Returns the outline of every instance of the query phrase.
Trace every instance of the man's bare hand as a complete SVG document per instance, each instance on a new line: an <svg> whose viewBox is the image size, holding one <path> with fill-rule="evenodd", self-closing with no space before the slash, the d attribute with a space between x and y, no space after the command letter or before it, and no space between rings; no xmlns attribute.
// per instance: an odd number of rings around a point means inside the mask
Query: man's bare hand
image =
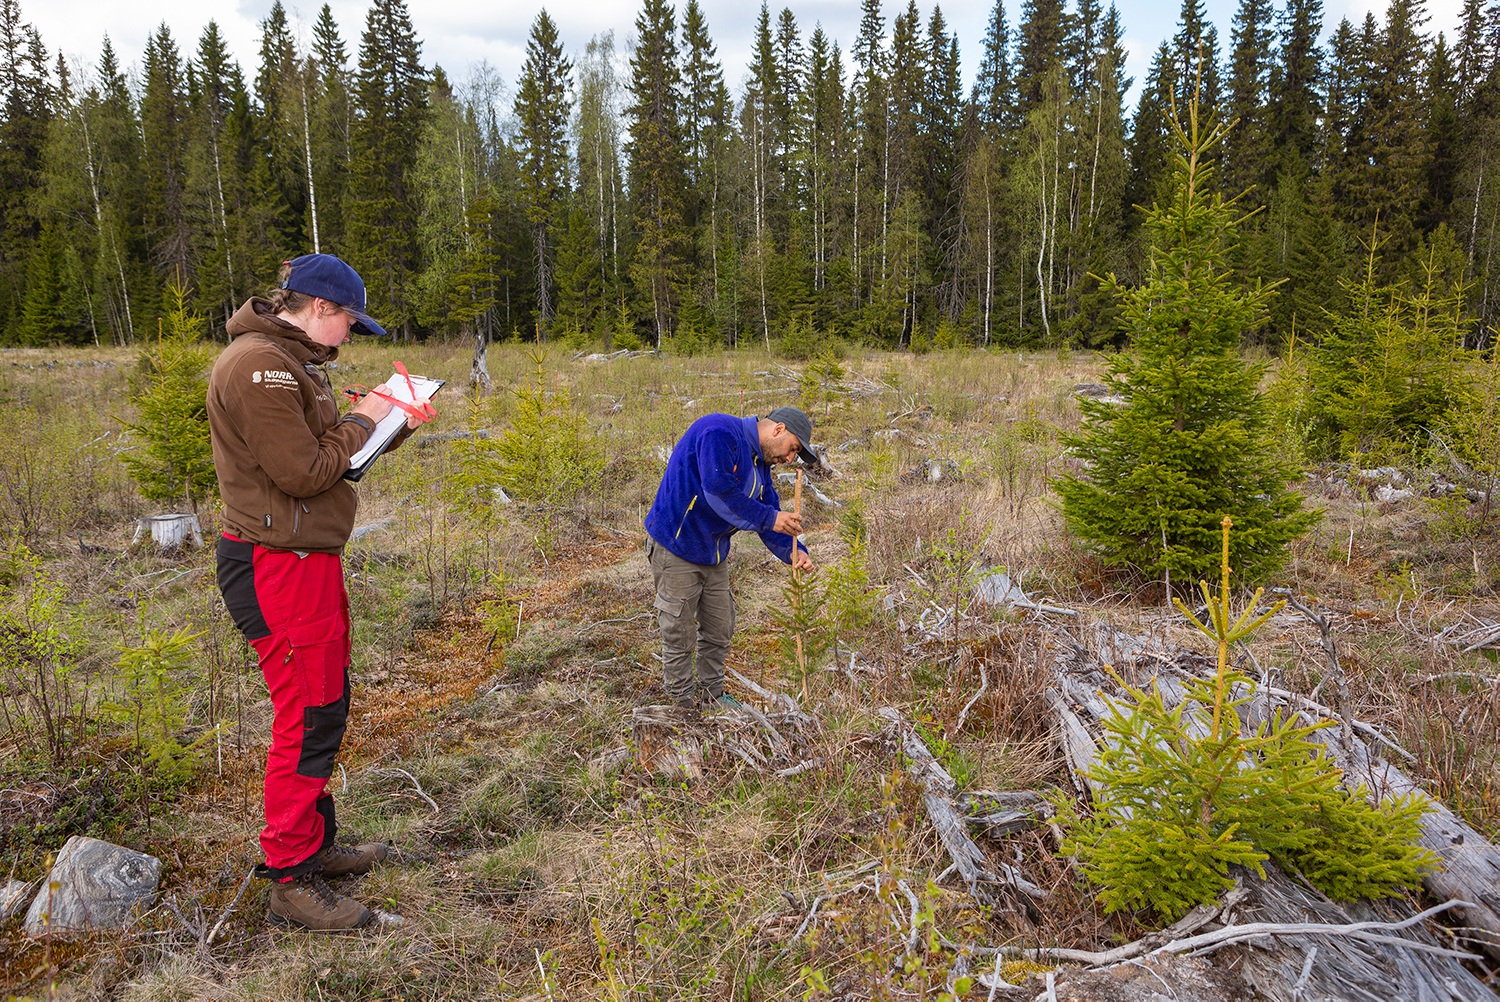
<svg viewBox="0 0 1500 1002"><path fill-rule="evenodd" d="M792 512L781 511L777 515L774 526L774 531L794 536L802 532L802 521L800 515Z"/></svg>
<svg viewBox="0 0 1500 1002"><path fill-rule="evenodd" d="M792 568L805 571L811 571L814 565L809 553L799 547L794 547L792 558Z"/></svg>

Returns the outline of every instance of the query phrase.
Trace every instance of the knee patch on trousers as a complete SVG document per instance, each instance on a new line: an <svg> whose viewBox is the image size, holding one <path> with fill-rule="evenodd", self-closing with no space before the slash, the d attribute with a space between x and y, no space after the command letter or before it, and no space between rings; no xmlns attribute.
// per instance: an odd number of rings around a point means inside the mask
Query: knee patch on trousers
<svg viewBox="0 0 1500 1002"><path fill-rule="evenodd" d="M302 746L296 773L302 776L319 779L331 778L335 756L339 749L346 729L350 695L350 684L346 672L343 695L333 703L305 708Z"/></svg>

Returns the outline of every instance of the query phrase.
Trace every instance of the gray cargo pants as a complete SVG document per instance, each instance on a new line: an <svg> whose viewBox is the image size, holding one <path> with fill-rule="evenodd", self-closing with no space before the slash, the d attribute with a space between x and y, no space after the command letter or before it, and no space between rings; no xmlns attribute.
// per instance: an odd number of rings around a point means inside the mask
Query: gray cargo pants
<svg viewBox="0 0 1500 1002"><path fill-rule="evenodd" d="M727 564L702 565L683 560L648 536L646 547L656 589L655 601L663 647L664 681L669 698L678 701L695 698L694 655L696 650L697 698L716 699L724 693L724 666L735 623L735 611Z"/></svg>

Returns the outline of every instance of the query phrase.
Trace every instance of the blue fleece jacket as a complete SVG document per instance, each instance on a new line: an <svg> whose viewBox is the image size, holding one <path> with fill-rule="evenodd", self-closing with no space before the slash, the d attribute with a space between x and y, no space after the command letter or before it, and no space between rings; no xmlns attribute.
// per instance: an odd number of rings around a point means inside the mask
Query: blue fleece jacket
<svg viewBox="0 0 1500 1002"><path fill-rule="evenodd" d="M682 559L701 565L716 565L728 557L731 536L738 530L757 531L767 548L784 562L790 562L793 536L772 530L781 504L759 445L758 418L711 413L694 421L674 447L654 502L645 519L645 528L652 538Z"/></svg>

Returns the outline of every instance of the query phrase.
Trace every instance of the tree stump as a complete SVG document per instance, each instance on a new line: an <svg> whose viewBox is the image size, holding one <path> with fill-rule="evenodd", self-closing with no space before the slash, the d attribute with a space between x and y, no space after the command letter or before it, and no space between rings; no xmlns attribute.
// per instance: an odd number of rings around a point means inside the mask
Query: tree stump
<svg viewBox="0 0 1500 1002"><path fill-rule="evenodd" d="M687 711L672 705L648 705L632 710L632 742L636 750L636 759L641 768L649 772L667 777L697 781L703 777L702 744L699 735L693 733L694 722Z"/></svg>
<svg viewBox="0 0 1500 1002"><path fill-rule="evenodd" d="M197 515L174 513L146 517L139 520L132 541L133 545L140 542L148 535L160 550L171 550L186 546L196 548L204 545Z"/></svg>

